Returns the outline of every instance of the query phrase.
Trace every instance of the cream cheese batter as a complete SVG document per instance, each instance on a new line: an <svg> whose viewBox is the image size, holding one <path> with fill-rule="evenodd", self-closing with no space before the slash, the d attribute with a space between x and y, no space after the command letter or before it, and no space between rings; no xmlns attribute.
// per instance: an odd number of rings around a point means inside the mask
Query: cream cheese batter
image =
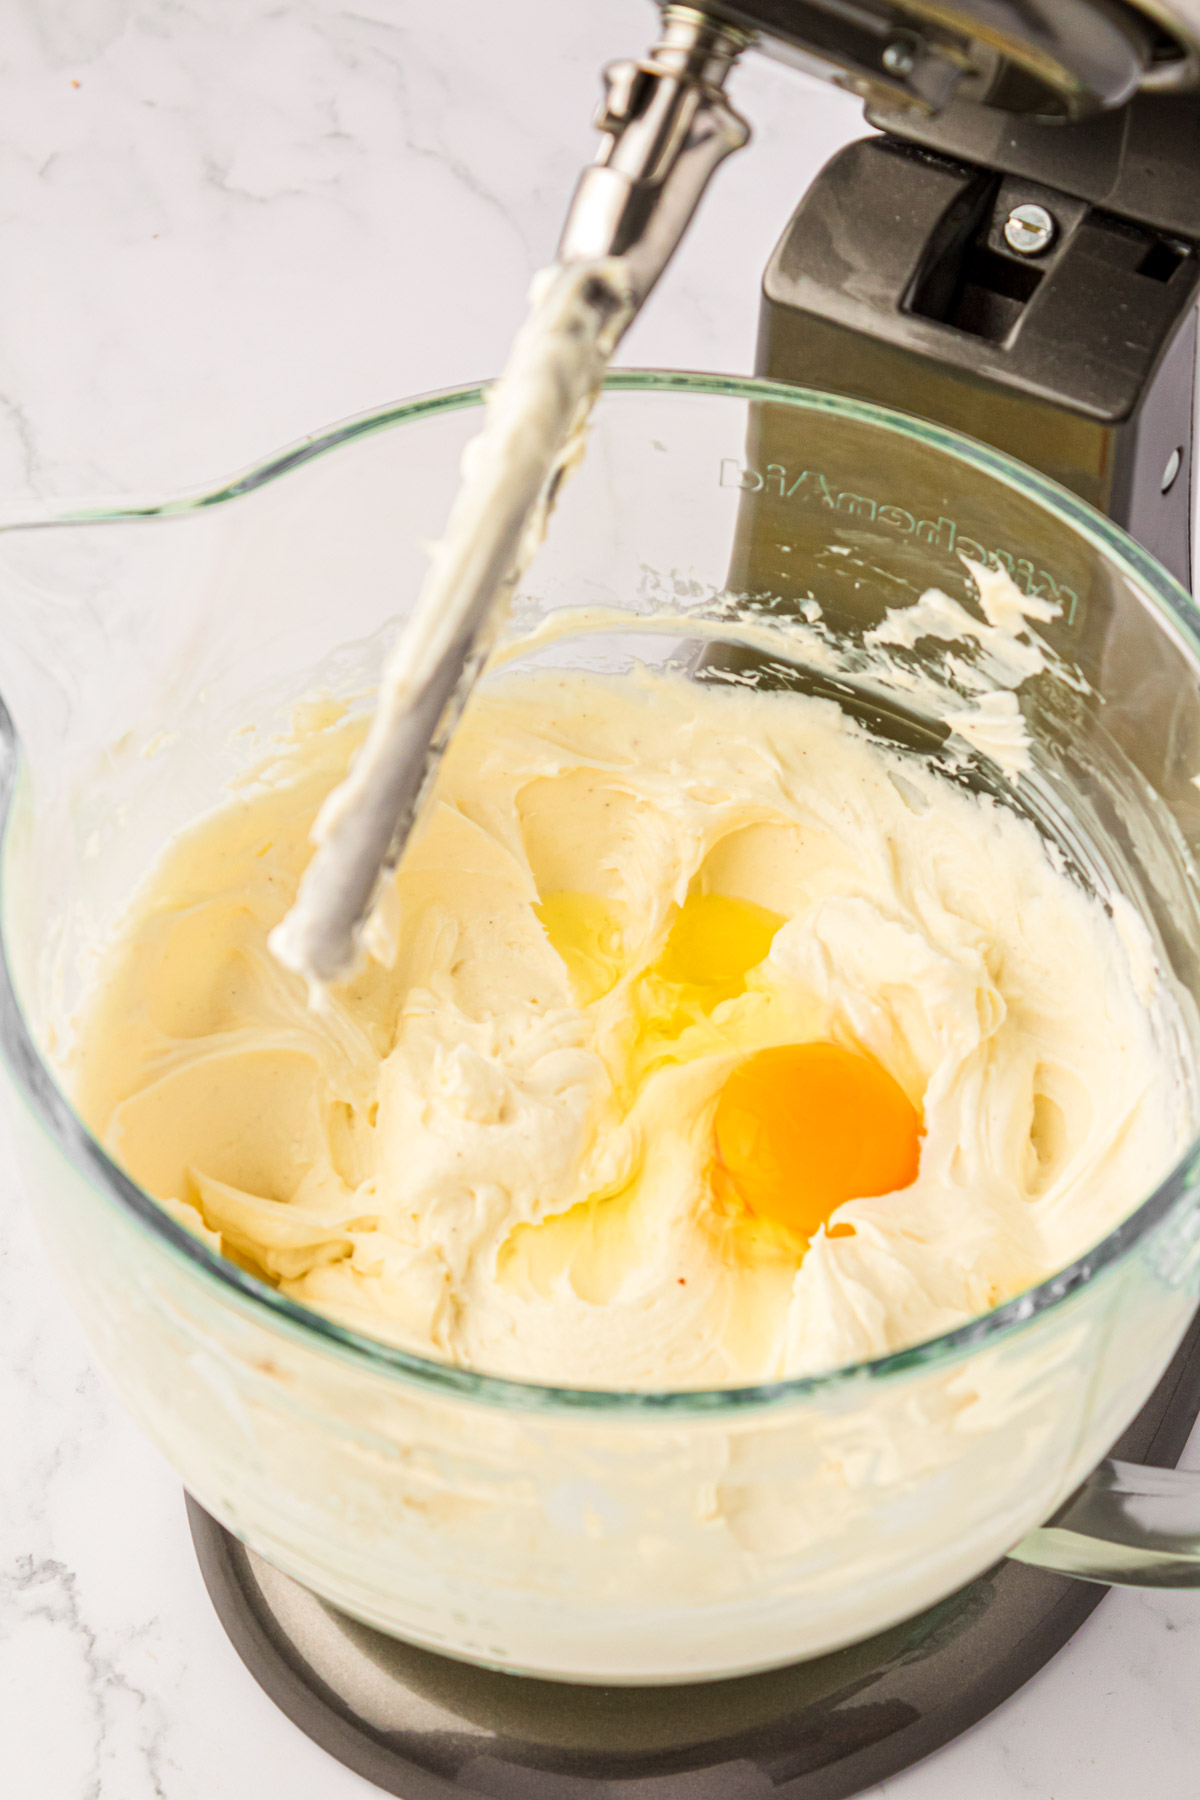
<svg viewBox="0 0 1200 1800"><path fill-rule="evenodd" d="M1061 1268L1112 1229L1162 1177L1187 1137L1172 1043L1175 1005L1131 907L1112 911L1071 882L1024 818L871 738L830 702L643 673L623 675L495 674L473 700L447 751L434 800L375 917L370 961L314 1014L301 979L278 964L266 941L295 899L317 810L345 773L363 730L330 706L261 781L172 841L127 915L79 1029L70 1078L83 1118L112 1154L166 1207L296 1300L371 1335L465 1366L559 1384L660 1389L760 1382L876 1356L959 1325ZM807 1236L728 1201L714 1161L714 1119L725 1083L752 1051L822 1040L870 1055L900 1087L923 1123L917 1178L901 1190L847 1201ZM687 967L680 920L716 930L714 960Z"/></svg>

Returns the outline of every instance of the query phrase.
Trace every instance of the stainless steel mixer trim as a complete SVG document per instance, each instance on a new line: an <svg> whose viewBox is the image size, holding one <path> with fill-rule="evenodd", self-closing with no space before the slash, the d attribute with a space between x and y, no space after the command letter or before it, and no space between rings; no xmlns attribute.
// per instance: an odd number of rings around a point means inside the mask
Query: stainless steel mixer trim
<svg viewBox="0 0 1200 1800"><path fill-rule="evenodd" d="M1022 114L1076 118L1125 104L1138 90L1161 91L1194 85L1200 75L1200 9L1193 0L947 0L711 0L710 13L758 36L765 53L832 79L876 105L935 113L955 99Z"/></svg>
<svg viewBox="0 0 1200 1800"><path fill-rule="evenodd" d="M1144 92L1164 93L1192 87L1200 83L1200 0L1135 0L1161 34L1155 57L1144 73L1141 86Z"/></svg>
<svg viewBox="0 0 1200 1800"><path fill-rule="evenodd" d="M594 262L611 255L623 258L640 307L672 255L719 163L749 140L750 128L724 96L723 82L750 37L688 5L665 6L660 37L644 59L614 62L604 70L605 96L594 121L604 138L595 161L580 177L556 254L559 263Z"/></svg>

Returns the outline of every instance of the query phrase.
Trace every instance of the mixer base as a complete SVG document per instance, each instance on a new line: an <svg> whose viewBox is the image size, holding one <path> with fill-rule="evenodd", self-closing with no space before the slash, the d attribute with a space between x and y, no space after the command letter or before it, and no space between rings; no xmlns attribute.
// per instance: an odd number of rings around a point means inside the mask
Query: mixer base
<svg viewBox="0 0 1200 1800"><path fill-rule="evenodd" d="M1105 1589L1005 1561L929 1611L864 1643L781 1670L717 1682L661 1688L596 1687L546 1681L481 1669L398 1641L358 1623L276 1570L226 1532L189 1496L189 1519L202 1573L224 1629L254 1677L287 1716L336 1759L400 1800L643 1800L810 1800L846 1800L926 1756L984 1717L1046 1664L1103 1598ZM1200 1393L1200 1317L1155 1393L1113 1451L1126 1459L1173 1467L1187 1441Z"/></svg>

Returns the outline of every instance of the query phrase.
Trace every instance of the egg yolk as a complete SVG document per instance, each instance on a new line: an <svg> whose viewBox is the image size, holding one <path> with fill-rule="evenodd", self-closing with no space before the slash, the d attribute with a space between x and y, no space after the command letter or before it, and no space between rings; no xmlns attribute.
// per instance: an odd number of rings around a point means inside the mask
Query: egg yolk
<svg viewBox="0 0 1200 1800"><path fill-rule="evenodd" d="M747 972L767 958L774 937L784 921L781 916L754 903L718 894L694 894L689 896L673 923L653 971L661 980L681 985L741 991Z"/></svg>
<svg viewBox="0 0 1200 1800"><path fill-rule="evenodd" d="M893 1192L911 1185L918 1172L922 1126L920 1115L895 1080L873 1057L825 1041L766 1048L746 1057L727 1079L718 1101L715 1118L718 1186L731 1189L748 1211L810 1240L842 1202Z"/></svg>
<svg viewBox="0 0 1200 1800"><path fill-rule="evenodd" d="M643 974L685 992L689 1000L710 1009L721 1000L743 992L747 972L765 959L783 917L754 903L720 895L691 894L673 920L661 953ZM589 1005L609 992L623 973L629 911L619 902L583 892L565 890L549 893L533 909L566 968L579 1003Z"/></svg>

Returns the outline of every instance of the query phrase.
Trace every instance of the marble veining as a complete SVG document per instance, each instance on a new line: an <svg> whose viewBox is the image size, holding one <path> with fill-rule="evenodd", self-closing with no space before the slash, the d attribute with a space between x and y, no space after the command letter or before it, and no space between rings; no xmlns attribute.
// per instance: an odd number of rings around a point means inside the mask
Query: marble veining
<svg viewBox="0 0 1200 1800"><path fill-rule="evenodd" d="M455 0L10 0L4 8L0 103L0 498L156 489L206 480L339 417L400 396L486 376L500 365L533 271L551 256L567 194L593 143L589 127L602 62L641 50L654 23L647 0ZM0 1134L0 1795L39 1800L365 1800L375 1790L331 1762L276 1712L243 1670L214 1619L191 1555L178 1483L98 1378L26 1214L6 1132ZM933 1759L878 1788L870 1800L1194 1800L1200 1789L1200 1596L1126 1594L1109 1597L1059 1659L997 1714ZM863 129L856 104L840 94L757 60L735 77L734 97L755 125L756 144L723 169L690 238L622 349L623 362L744 371L752 366L760 271L803 187L830 152Z"/></svg>

